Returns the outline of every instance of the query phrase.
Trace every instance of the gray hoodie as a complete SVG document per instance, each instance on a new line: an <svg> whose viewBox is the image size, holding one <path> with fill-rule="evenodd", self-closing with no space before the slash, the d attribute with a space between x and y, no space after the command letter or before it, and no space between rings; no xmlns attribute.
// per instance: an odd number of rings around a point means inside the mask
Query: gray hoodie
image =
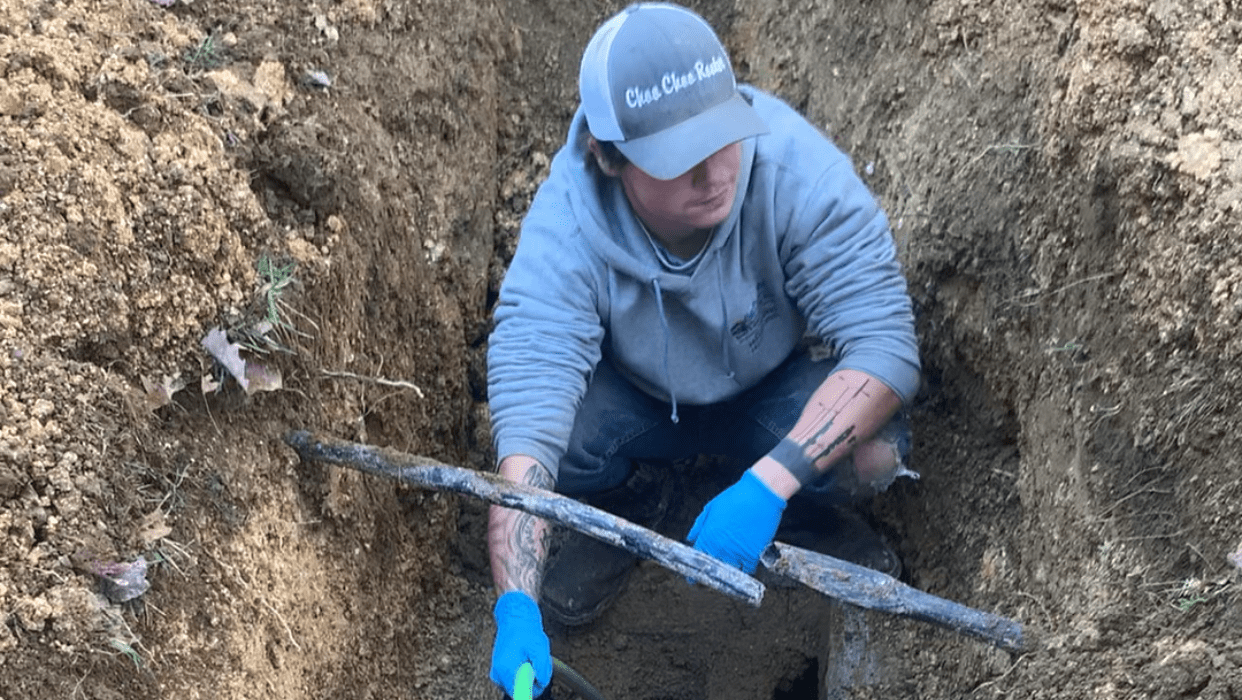
<svg viewBox="0 0 1242 700"><path fill-rule="evenodd" d="M741 87L771 131L744 141L734 207L693 266L676 270L657 252L628 203L618 179L603 176L591 162L583 111L576 113L565 146L560 149L523 222L518 249L504 279L489 345L489 404L498 457L528 454L556 474L591 372L604 357L641 390L670 404L670 417L676 421L678 404L704 405L727 400L754 386L787 358L807 333L837 350L840 368L862 371L885 383L907 404L918 387L919 362L910 301L886 217L841 150L784 102L755 88Z"/></svg>

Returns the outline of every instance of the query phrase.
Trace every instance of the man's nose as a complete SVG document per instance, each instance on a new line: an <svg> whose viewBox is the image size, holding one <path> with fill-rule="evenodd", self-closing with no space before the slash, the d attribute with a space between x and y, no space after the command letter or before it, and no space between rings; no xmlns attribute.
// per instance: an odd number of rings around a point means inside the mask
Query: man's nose
<svg viewBox="0 0 1242 700"><path fill-rule="evenodd" d="M721 177L723 168L718 157L721 154L717 153L710 156L696 165L692 170L692 186L699 187L712 184Z"/></svg>

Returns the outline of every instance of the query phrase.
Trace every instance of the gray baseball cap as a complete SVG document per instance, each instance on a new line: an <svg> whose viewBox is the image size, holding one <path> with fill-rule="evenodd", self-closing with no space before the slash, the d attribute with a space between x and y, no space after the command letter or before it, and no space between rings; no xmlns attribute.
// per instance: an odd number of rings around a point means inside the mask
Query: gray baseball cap
<svg viewBox="0 0 1242 700"><path fill-rule="evenodd" d="M579 75L580 96L592 136L601 141L612 141L630 161L655 179L673 180L726 145L769 131L766 125L746 99L738 92L729 57L712 28L698 15L685 8L666 3L643 3L630 6L599 27L584 52Z"/></svg>

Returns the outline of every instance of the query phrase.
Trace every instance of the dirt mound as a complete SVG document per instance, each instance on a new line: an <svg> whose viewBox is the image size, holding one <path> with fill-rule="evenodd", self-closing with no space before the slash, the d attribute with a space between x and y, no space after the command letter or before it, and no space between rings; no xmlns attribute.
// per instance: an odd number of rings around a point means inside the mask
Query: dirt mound
<svg viewBox="0 0 1242 700"><path fill-rule="evenodd" d="M576 60L593 27L621 4L394 2L293 3L127 0L121 3L0 1L0 699L182 697L498 697L487 677L492 601L479 504L299 462L280 437L300 427L479 468L491 465L483 365L489 313L522 217L576 106ZM1232 2L890 0L697 7L726 38L741 78L790 100L847 150L890 214L918 310L927 381L915 410L917 483L883 495L871 514L900 548L912 586L1024 622L1047 644L1017 657L921 624L837 606L806 590L774 587L755 611L646 565L610 614L583 632L553 631L553 650L613 698L994 697L1242 697L1242 628L1237 569L1226 556L1242 547L1242 488L1237 477L1242 301L1242 12Z"/></svg>

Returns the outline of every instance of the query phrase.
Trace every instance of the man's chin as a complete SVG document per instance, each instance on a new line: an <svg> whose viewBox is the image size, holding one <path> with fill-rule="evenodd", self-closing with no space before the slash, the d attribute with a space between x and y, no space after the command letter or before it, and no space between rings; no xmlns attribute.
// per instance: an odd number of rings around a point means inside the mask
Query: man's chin
<svg viewBox="0 0 1242 700"><path fill-rule="evenodd" d="M730 200L696 218L697 220L694 225L697 229L707 229L714 228L726 220L731 210L732 200Z"/></svg>

